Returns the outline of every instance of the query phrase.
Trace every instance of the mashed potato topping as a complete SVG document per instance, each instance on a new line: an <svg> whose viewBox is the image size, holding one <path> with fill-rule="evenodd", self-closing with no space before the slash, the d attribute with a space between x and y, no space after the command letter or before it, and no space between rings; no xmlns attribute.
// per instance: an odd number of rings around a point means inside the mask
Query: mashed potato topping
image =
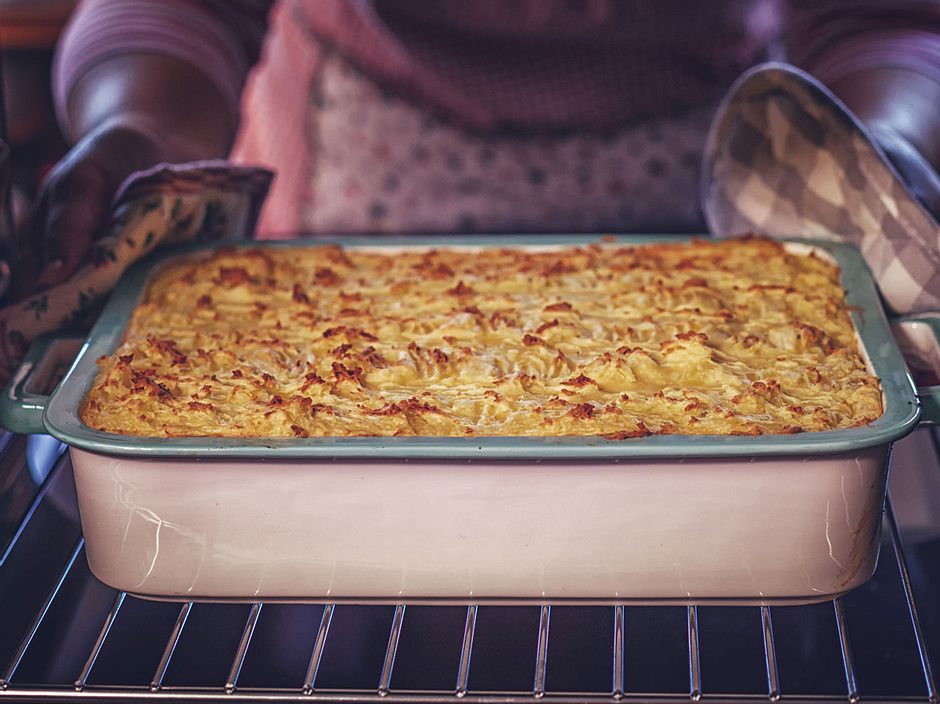
<svg viewBox="0 0 940 704"><path fill-rule="evenodd" d="M836 267L818 256L793 254L769 239L748 239L626 246L613 243L540 250L517 248L379 250L317 246L224 249L179 260L159 270L131 320L122 346L99 362L101 371L82 407L82 422L93 428L120 434L154 436L306 437L321 436L531 436L600 435L616 440L653 434L755 434L829 430L864 425L882 415L881 389L861 358Z"/></svg>

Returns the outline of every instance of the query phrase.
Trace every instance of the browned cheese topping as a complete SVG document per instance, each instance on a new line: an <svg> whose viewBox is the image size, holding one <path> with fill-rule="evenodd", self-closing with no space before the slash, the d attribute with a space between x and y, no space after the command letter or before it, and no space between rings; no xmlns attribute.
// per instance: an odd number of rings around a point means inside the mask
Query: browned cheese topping
<svg viewBox="0 0 940 704"><path fill-rule="evenodd" d="M530 436L601 435L615 440L654 434L775 434L857 427L882 415L881 388L862 360L835 266L819 256L794 253L772 240L748 239L623 247L613 243L564 248L342 249L334 246L228 249L180 260L159 270L132 318L122 346L100 362L100 373L82 408L82 420L90 427L115 433L150 436L310 437L319 436Z"/></svg>

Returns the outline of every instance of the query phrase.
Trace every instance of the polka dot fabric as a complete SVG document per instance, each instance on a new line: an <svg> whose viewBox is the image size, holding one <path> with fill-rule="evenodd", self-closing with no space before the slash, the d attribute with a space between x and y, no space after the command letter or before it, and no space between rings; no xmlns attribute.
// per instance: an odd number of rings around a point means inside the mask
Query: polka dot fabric
<svg viewBox="0 0 940 704"><path fill-rule="evenodd" d="M307 193L302 205L301 222L309 232L472 232L702 230L703 224L697 196L700 159L712 109L704 108L637 123L606 135L570 133L554 137L476 131L441 120L410 101L384 91L336 54L324 58L311 95L310 144L312 154Z"/></svg>

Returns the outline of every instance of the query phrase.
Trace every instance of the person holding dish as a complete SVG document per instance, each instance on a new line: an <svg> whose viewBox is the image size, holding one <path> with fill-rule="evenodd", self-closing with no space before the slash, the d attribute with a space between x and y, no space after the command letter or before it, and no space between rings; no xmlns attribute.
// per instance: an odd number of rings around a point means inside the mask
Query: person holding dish
<svg viewBox="0 0 940 704"><path fill-rule="evenodd" d="M940 9L934 2L858 0L848 12L844 3L801 0L651 3L640 0L527 0L423 3L416 0L185 0L87 0L81 4L59 47L54 82L60 122L75 145L47 178L25 246L32 253L30 281L40 288L63 282L77 270L107 215L114 192L128 175L162 162L190 162L228 156L235 162L264 164L278 173L260 220L259 237L284 237L304 233L388 232L705 231L697 185L709 126L723 94L741 72L764 60L780 58L804 69L828 86L867 126L913 193L936 215L940 210L936 171L940 157Z"/></svg>

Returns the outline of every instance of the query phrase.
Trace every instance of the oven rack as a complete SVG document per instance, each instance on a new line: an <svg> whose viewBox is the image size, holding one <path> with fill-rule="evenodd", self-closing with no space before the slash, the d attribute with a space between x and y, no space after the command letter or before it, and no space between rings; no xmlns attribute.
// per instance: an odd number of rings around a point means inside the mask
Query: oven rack
<svg viewBox="0 0 940 704"><path fill-rule="evenodd" d="M761 702L897 701L940 702L899 529L889 498L884 517L885 538L878 572L892 572L903 597L902 617L915 647L917 666L899 695L883 691L871 696L859 689L862 675L855 656L851 622L843 596L821 607L781 607L787 611L812 608L830 610L835 631L830 651L815 656L836 663L841 671L837 691L793 691L779 665L775 629L778 607L726 607L760 625L756 658L762 663L764 687L754 692L711 690L703 673L703 658L709 654L701 642L701 616L710 606L685 606L683 635L684 664L683 683L669 691L636 691L626 676L630 659L653 643L629 646L624 642L632 626L629 605L570 607L544 603L527 606L538 615L533 647L525 658L532 673L525 688L490 688L475 686L471 675L481 655L475 642L481 617L510 607L468 603L460 606L463 621L451 687L420 687L398 688L395 677L402 632L416 606L405 603L389 606L357 606L386 618L387 627L377 630L382 657L373 682L340 688L321 681L321 667L331 644L335 617L347 605L327 603L320 606L319 621L310 633L302 678L261 687L245 685L242 676L248 662L254 658L253 642L266 614L279 606L259 602L243 606L239 619L227 618L228 646L225 675L214 686L175 684L166 677L185 655L181 643L196 615L214 607L197 603L172 604L144 601L106 587L89 575L75 510L71 536L50 538L49 517L75 506L70 462L64 454L45 481L0 560L0 602L6 606L1 622L6 633L7 660L0 662L0 700L174 701L413 702L525 702L644 701L665 702L712 701ZM572 608L609 619L607 661L607 690L557 690L552 687L553 610ZM150 675L137 683L116 685L98 676L106 652L110 661L158 656ZM146 637L144 624L158 613L171 627L163 640ZM16 571L32 571L45 562L47 576L42 586L27 584ZM202 646L206 652L226 651L225 638L210 631ZM15 605L31 601L39 606L26 613ZM127 618L141 635L128 637ZM61 626L71 620L82 620L82 628ZM84 638L85 649L75 653L74 643ZM122 630L121 644L112 644L117 630ZM0 658L6 654L0 637ZM16 630L13 621L26 625Z"/></svg>

